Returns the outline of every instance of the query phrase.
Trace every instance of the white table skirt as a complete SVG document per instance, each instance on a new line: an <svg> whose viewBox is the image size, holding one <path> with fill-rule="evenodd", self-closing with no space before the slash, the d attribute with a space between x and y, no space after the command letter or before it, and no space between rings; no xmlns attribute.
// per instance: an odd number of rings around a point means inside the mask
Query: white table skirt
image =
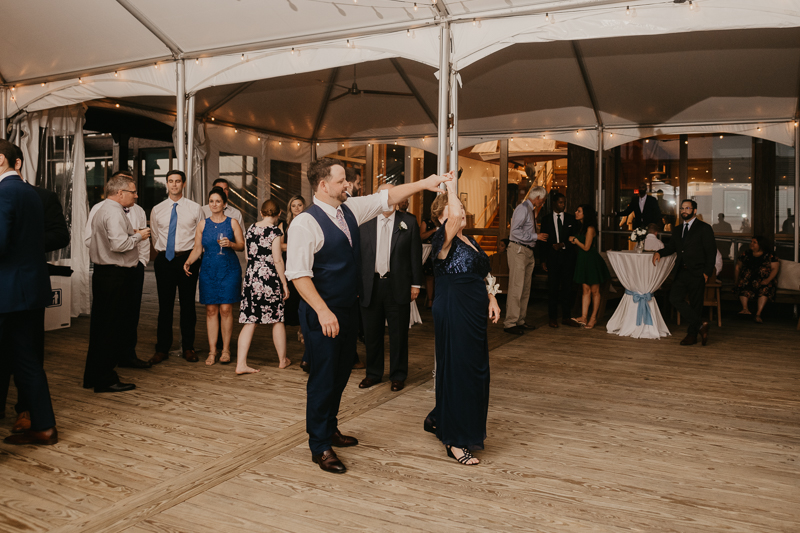
<svg viewBox="0 0 800 533"><path fill-rule="evenodd" d="M416 302L417 301L411 301L411 307L409 328L416 324L422 324L421 316L420 316ZM432 246L431 244L422 244L422 263L424 264L431 252Z"/></svg>
<svg viewBox="0 0 800 533"><path fill-rule="evenodd" d="M608 251L608 258L622 285L629 291L641 294L651 294L657 290L668 276L675 262L675 255L664 257L654 266L652 263L653 253L646 252L639 254L634 251ZM671 335L662 317L656 300L653 296L646 304L649 309L652 320L652 325L647 325L643 319L637 326L637 318L639 310L639 304L634 301L634 296L625 292L617 309L607 325L608 333L637 338L647 338L656 339Z"/></svg>

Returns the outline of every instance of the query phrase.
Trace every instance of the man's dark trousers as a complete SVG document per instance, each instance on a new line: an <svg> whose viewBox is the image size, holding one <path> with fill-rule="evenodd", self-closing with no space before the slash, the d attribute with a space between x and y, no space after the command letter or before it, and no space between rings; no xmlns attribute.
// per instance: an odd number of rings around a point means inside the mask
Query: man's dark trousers
<svg viewBox="0 0 800 533"><path fill-rule="evenodd" d="M338 413L342 394L348 382L353 364L353 354L356 349L358 330L358 315L357 302L349 308L329 308L337 317L339 325L339 334L333 338L324 336L316 313L305 301L301 301L299 308L299 316L305 341L306 352L310 365L310 372L307 384L307 431L309 435L309 446L313 454L320 454L330 448L330 437L338 427Z"/></svg>
<svg viewBox="0 0 800 533"><path fill-rule="evenodd" d="M95 265L92 280L92 306L90 322L90 337L83 383L84 388L103 387L115 384L119 381L115 368L125 354L133 326L133 281L136 275L136 267L129 268L110 265Z"/></svg>
<svg viewBox="0 0 800 533"><path fill-rule="evenodd" d="M132 326L128 331L128 335L125 344L126 348L119 362L131 362L137 359L136 348L138 340L138 323L139 323L144 280L145 276L145 266L139 261L133 272L131 279L131 300L130 307Z"/></svg>
<svg viewBox="0 0 800 533"><path fill-rule="evenodd" d="M687 333L691 336L696 336L702 323L702 316L705 285L705 280L703 274L694 273L686 269L679 270L673 283L670 293L670 302L681 315L688 322L688 328Z"/></svg>
<svg viewBox="0 0 800 533"><path fill-rule="evenodd" d="M408 373L408 328L410 320L410 303L404 304L396 304L390 278L380 279L376 273L372 289L372 293L369 306L362 308L362 319L364 327L367 360L366 369L366 376L378 381L382 379L385 367L384 344L384 337L385 326L387 321L390 339L390 381L405 381Z"/></svg>
<svg viewBox="0 0 800 533"><path fill-rule="evenodd" d="M574 274L575 262L573 258L569 257L569 252L566 250L559 250L558 252L550 251L547 262L548 288L548 311L550 320L557 320L558 316L558 305L560 304L562 308L562 320L571 320L571 312L574 302Z"/></svg>
<svg viewBox="0 0 800 533"><path fill-rule="evenodd" d="M182 350L194 350L196 318L195 299L200 261L195 262L190 268L192 275L188 277L182 267L188 258L190 252L183 252L176 254L172 261L168 261L164 252L158 252L154 262L154 269L156 277L159 306L156 352L169 353L173 340L173 331L172 327L176 289L177 289L180 305L180 327L182 339Z"/></svg>

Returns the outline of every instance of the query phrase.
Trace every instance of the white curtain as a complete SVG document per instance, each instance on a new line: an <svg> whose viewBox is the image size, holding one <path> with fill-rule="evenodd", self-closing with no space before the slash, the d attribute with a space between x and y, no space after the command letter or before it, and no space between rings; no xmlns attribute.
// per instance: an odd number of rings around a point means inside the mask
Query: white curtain
<svg viewBox="0 0 800 533"><path fill-rule="evenodd" d="M88 205L86 189L86 174L83 129L86 106L81 104L20 115L14 122L15 131L12 136L22 149L25 160L22 172L28 182L55 192L59 197L70 232L71 242L68 247L51 253L48 257L50 263L72 267L72 285L71 316L90 313L90 283L88 250L83 243L83 231L88 215Z"/></svg>

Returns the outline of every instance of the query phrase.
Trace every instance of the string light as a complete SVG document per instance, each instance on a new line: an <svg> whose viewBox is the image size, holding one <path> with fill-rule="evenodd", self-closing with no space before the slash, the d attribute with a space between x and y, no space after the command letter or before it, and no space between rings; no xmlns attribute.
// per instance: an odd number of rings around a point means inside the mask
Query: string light
<svg viewBox="0 0 800 533"><path fill-rule="evenodd" d="M245 54L243 54L245 53L241 54L241 61L244 61L245 59Z"/></svg>
<svg viewBox="0 0 800 533"><path fill-rule="evenodd" d="M42 81L41 86L44 87L45 85L44 81L43 83Z"/></svg>
<svg viewBox="0 0 800 533"><path fill-rule="evenodd" d="M694 11L695 7L692 0L690 0L689 3L689 9Z"/></svg>
<svg viewBox="0 0 800 533"><path fill-rule="evenodd" d="M629 7L630 6L626 6L626 15L629 16L631 15L631 11Z"/></svg>
<svg viewBox="0 0 800 533"><path fill-rule="evenodd" d="M757 130L759 133L761 131L761 127L758 127Z"/></svg>
<svg viewBox="0 0 800 533"><path fill-rule="evenodd" d="M546 22L549 22L550 20L549 13L546 13L546 17L545 18Z"/></svg>
<svg viewBox="0 0 800 533"><path fill-rule="evenodd" d="M115 104L115 107L118 108L120 107L120 104L116 103L118 104Z"/></svg>
<svg viewBox="0 0 800 533"><path fill-rule="evenodd" d="M216 120L215 119L214 117L211 117L211 120L212 122Z"/></svg>
<svg viewBox="0 0 800 533"><path fill-rule="evenodd" d="M82 78L79 77L78 82L82 84L83 82Z"/></svg>
<svg viewBox="0 0 800 533"><path fill-rule="evenodd" d="M257 140L260 141L261 139L260 135L258 138L257 136Z"/></svg>
<svg viewBox="0 0 800 533"><path fill-rule="evenodd" d="M407 37L409 37L410 39L411 35L411 31L409 28L407 31Z"/></svg>
<svg viewBox="0 0 800 533"><path fill-rule="evenodd" d="M416 3L414 3L413 7L414 11L417 11L418 9L418 7Z"/></svg>
<svg viewBox="0 0 800 533"><path fill-rule="evenodd" d="M196 58L195 63L198 64L199 64L199 58Z"/></svg>
<svg viewBox="0 0 800 533"><path fill-rule="evenodd" d="M293 55L295 51L295 50L294 46L291 50L291 54Z"/></svg>
<svg viewBox="0 0 800 533"><path fill-rule="evenodd" d="M115 71L114 74L115 77L118 77L118 71Z"/></svg>
<svg viewBox="0 0 800 533"><path fill-rule="evenodd" d="M238 133L238 129L235 128L234 131L234 133Z"/></svg>
<svg viewBox="0 0 800 533"><path fill-rule="evenodd" d="M156 62L154 65L155 70L156 69L158 69L158 65Z"/></svg>
<svg viewBox="0 0 800 533"><path fill-rule="evenodd" d="M649 143L650 142L648 138L647 140L646 138L645 143Z"/></svg>

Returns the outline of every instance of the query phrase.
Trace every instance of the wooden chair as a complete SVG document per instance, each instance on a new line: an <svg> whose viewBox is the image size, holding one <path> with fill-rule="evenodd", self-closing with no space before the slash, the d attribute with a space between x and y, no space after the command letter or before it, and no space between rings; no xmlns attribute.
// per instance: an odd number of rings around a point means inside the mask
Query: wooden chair
<svg viewBox="0 0 800 533"><path fill-rule="evenodd" d="M721 312L721 303L720 290L723 284L717 280L715 271L707 282L705 286L703 305L705 307L709 307L709 321L713 322L714 307L717 310L718 326L722 327ZM680 325L680 313L677 311L677 325Z"/></svg>

